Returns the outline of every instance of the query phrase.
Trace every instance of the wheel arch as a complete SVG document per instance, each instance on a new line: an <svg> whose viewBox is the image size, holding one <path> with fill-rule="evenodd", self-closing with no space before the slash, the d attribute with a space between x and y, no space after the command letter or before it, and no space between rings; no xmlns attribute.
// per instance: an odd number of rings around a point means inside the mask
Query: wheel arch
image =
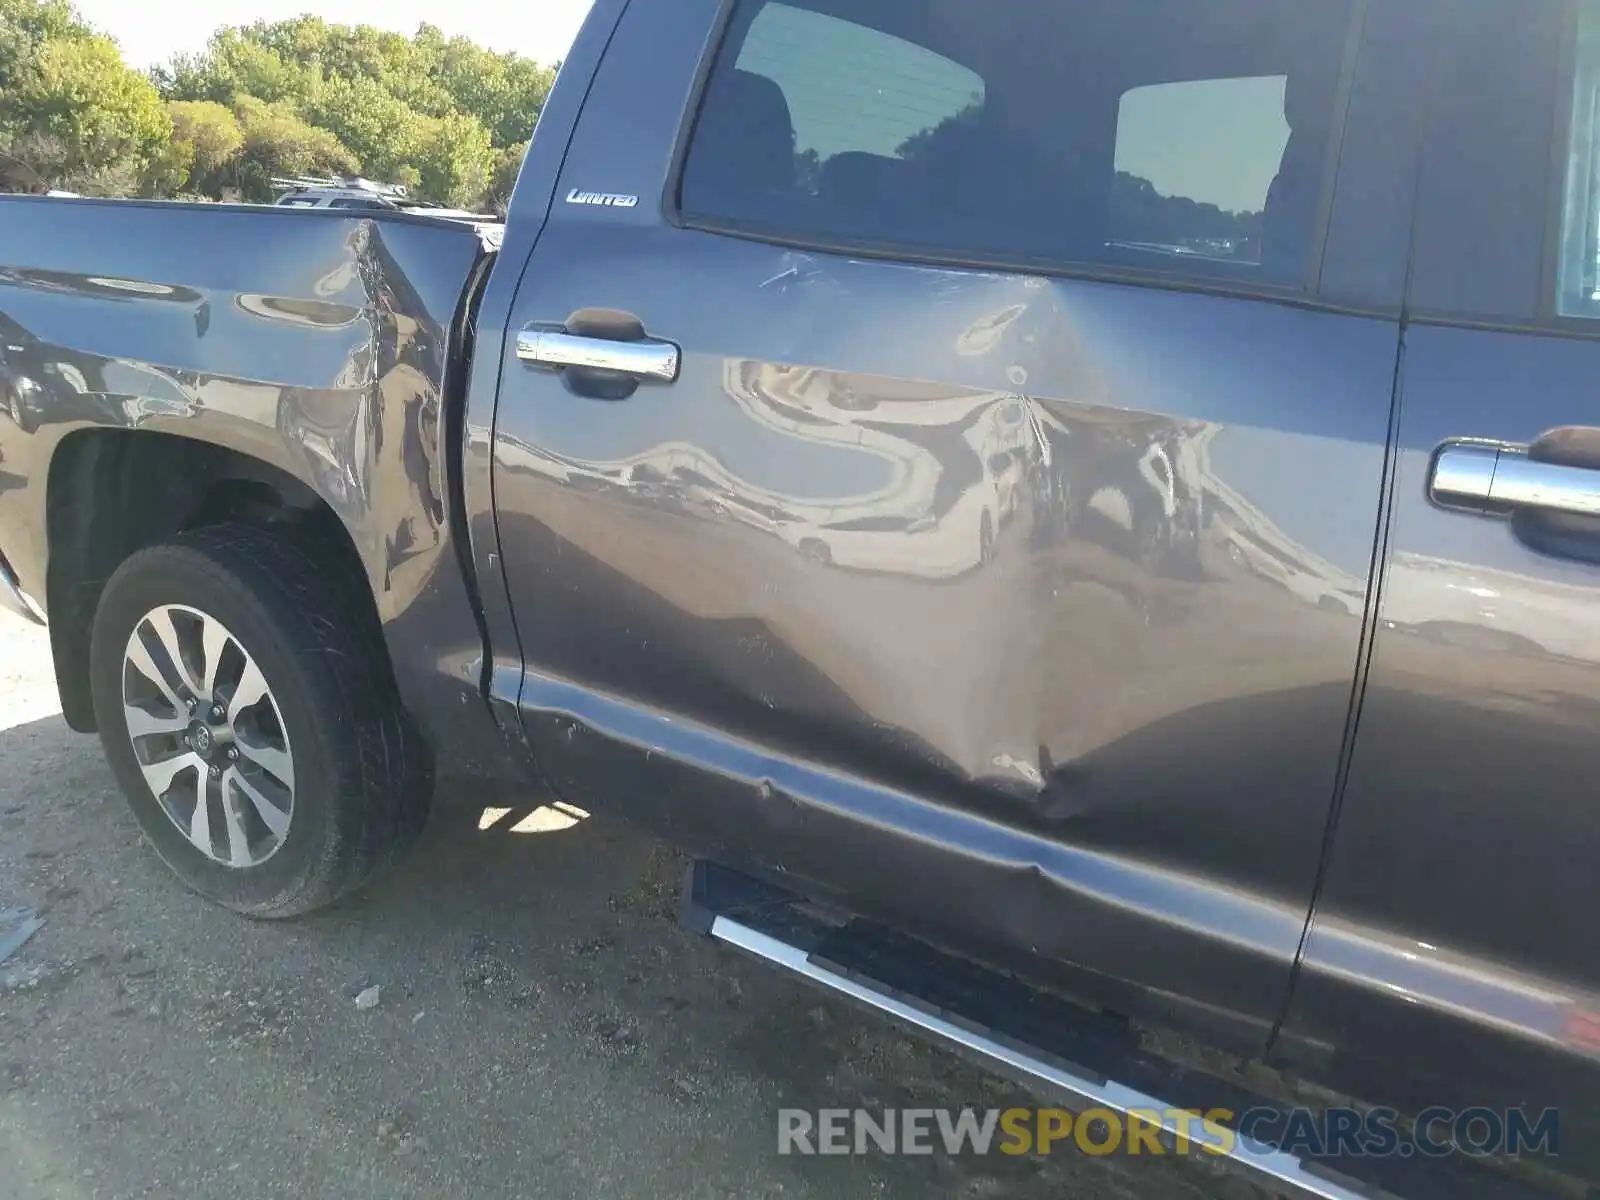
<svg viewBox="0 0 1600 1200"><path fill-rule="evenodd" d="M87 634L106 581L131 554L191 529L231 521L263 526L281 526L314 535L327 552L332 569L349 573L351 584L363 598L362 609L373 633L380 632L377 608L357 543L331 504L306 483L276 465L229 448L189 438L150 431L92 428L69 433L50 460L45 501L49 555L45 585L53 656L63 713L70 727L81 732L95 731L88 676Z"/></svg>

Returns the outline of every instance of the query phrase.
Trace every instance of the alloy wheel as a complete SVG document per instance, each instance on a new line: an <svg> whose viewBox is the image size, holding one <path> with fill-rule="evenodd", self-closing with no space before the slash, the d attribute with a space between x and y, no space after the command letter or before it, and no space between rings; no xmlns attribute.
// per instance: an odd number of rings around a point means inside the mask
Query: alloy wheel
<svg viewBox="0 0 1600 1200"><path fill-rule="evenodd" d="M218 620L190 606L166 605L150 611L136 624L124 652L122 697L125 722L139 768L167 817L192 845L218 864L239 869L261 865L283 846L293 815L295 785L293 756L279 706L262 672L243 644Z"/></svg>

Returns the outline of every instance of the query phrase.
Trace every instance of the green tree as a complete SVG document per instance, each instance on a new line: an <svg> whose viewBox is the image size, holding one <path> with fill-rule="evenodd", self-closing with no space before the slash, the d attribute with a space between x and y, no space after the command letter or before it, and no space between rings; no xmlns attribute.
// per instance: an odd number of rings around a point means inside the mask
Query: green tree
<svg viewBox="0 0 1600 1200"><path fill-rule="evenodd" d="M270 103L299 104L320 79L320 75L301 64L288 62L258 38L261 25L244 28L225 28L213 36L205 53L197 56L175 58L168 66L157 69L153 76L164 97L170 100L209 100L231 106L239 96L252 96Z"/></svg>
<svg viewBox="0 0 1600 1200"><path fill-rule="evenodd" d="M171 197L179 193L191 179L195 153L193 145L185 141L171 140L166 143L143 170L141 191L146 195L161 198Z"/></svg>
<svg viewBox="0 0 1600 1200"><path fill-rule="evenodd" d="M332 132L374 176L392 180L401 165L415 161L427 137L426 121L369 76L336 76L323 82L303 107L306 118L314 124Z"/></svg>
<svg viewBox="0 0 1600 1200"><path fill-rule="evenodd" d="M22 44L30 57L0 65L8 84L0 100L0 126L17 155L20 146L37 159L31 164L55 186L77 185L98 191L100 177L127 168L138 174L161 158L171 134L171 122L151 81L126 66L115 44L74 23L60 36L38 36L36 31L59 28L59 9L53 4L38 5L45 11L30 22L6 16L5 43L10 49ZM6 0L9 9L16 9L16 0Z"/></svg>
<svg viewBox="0 0 1600 1200"><path fill-rule="evenodd" d="M426 130L413 161L419 175L419 187L423 195L450 206L463 207L477 203L487 188L493 153L489 133L475 117L458 113L452 113L437 119L424 118Z"/></svg>
<svg viewBox="0 0 1600 1200"><path fill-rule="evenodd" d="M217 196L226 188L236 186L238 162L245 143L244 131L235 115L227 108L213 101L173 101L167 107L173 128L172 143L174 147L187 147L190 186L203 194Z"/></svg>
<svg viewBox="0 0 1600 1200"><path fill-rule="evenodd" d="M214 196L236 186L250 199L270 200L273 175L356 173L406 185L421 197L456 206L503 204L508 197L528 138L554 83L555 69L512 54L496 53L425 23L410 37L366 26L342 26L312 16L219 29L199 55L177 57L146 77L127 68L115 46L83 23L68 0L0 0L0 152L16 163L7 176L37 187L35 172L53 186L111 194L174 195L184 190Z"/></svg>
<svg viewBox="0 0 1600 1200"><path fill-rule="evenodd" d="M489 122L496 145L508 145L529 140L555 82L557 71L555 67L541 65L526 58L514 57L509 60L506 68L507 98L495 121Z"/></svg>
<svg viewBox="0 0 1600 1200"><path fill-rule="evenodd" d="M527 149L527 142L495 150L487 188L482 201L484 207L502 216L506 213Z"/></svg>
<svg viewBox="0 0 1600 1200"><path fill-rule="evenodd" d="M26 86L40 48L47 42L88 35L92 32L79 22L66 0L0 0L0 108L8 107L6 102Z"/></svg>
<svg viewBox="0 0 1600 1200"><path fill-rule="evenodd" d="M138 194L147 189L148 164L141 165L126 159L82 165L74 147L56 136L34 132L25 132L12 138L0 155L0 167L10 168L3 173L7 183L20 185L23 191L58 188L92 196L121 196Z"/></svg>
<svg viewBox="0 0 1600 1200"><path fill-rule="evenodd" d="M516 55L494 53L462 37L448 38L435 26L423 24L411 38L366 26L341 26L309 16L218 31L202 55L177 59L155 73L163 95L174 101L213 101L235 108L249 96L271 102L314 126L331 131L370 176L410 186L425 198L455 205L474 203L495 192L492 178L501 150L525 144L553 85L555 70Z"/></svg>
<svg viewBox="0 0 1600 1200"><path fill-rule="evenodd" d="M448 41L442 31L435 26L423 23L408 44L408 71L392 72L386 81L393 92L419 112L434 116L442 116L455 109L455 99L442 85L440 76Z"/></svg>
<svg viewBox="0 0 1600 1200"><path fill-rule="evenodd" d="M512 54L498 55L458 36L444 46L438 76L459 110L475 116L489 128L495 146L504 146L527 140L554 83L554 71Z"/></svg>
<svg viewBox="0 0 1600 1200"><path fill-rule="evenodd" d="M233 80L225 74L218 62L206 53L196 55L176 55L165 64L153 67L149 75L166 101L210 101L230 105L235 93Z"/></svg>
<svg viewBox="0 0 1600 1200"><path fill-rule="evenodd" d="M984 111L984 100L982 96L974 96L962 110L944 119L937 125L914 134L897 147L896 155L906 161L931 161L946 151L957 152L959 147L971 141L980 127Z"/></svg>
<svg viewBox="0 0 1600 1200"><path fill-rule="evenodd" d="M245 199L266 203L273 198L271 179L276 176L307 174L353 174L360 170L361 164L329 130L313 127L286 106L268 104L253 97L240 98L235 110L244 138L237 162L236 179Z"/></svg>

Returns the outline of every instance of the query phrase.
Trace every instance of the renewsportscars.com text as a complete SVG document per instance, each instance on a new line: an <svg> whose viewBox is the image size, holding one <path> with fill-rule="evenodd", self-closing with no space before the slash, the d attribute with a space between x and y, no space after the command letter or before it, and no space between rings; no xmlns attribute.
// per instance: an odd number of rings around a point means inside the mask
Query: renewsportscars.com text
<svg viewBox="0 0 1600 1200"><path fill-rule="evenodd" d="M1133 1110L1126 1114L1095 1107L1076 1114L1058 1108L964 1109L781 1109L778 1115L778 1152L786 1155L945 1154L1048 1154L1065 1147L1090 1155L1246 1154L1274 1149L1309 1158L1344 1157L1555 1156L1561 1147L1558 1110L1429 1108L1407 1122L1393 1109L1265 1109Z"/></svg>

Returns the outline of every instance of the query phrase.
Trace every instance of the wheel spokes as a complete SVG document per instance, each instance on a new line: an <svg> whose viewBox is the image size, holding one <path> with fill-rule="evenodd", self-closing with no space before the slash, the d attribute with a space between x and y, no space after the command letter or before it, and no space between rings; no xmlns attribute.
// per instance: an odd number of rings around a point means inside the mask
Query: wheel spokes
<svg viewBox="0 0 1600 1200"><path fill-rule="evenodd" d="M206 763L193 751L186 751L153 763L141 764L140 768L153 793L160 798L172 787L177 775L186 769L194 769L203 777L207 772Z"/></svg>
<svg viewBox="0 0 1600 1200"><path fill-rule="evenodd" d="M151 613L146 621L159 640L180 681L192 696L198 697L204 694L204 690L191 671L189 664L184 658L178 632L172 620L172 609L164 608Z"/></svg>
<svg viewBox="0 0 1600 1200"><path fill-rule="evenodd" d="M190 717L181 709L173 716L153 714L138 705L124 704L125 722L130 736L137 738L161 734L170 736L180 734L186 729Z"/></svg>
<svg viewBox="0 0 1600 1200"><path fill-rule="evenodd" d="M126 730L144 781L168 818L187 841L213 861L237 868L252 867L272 856L288 837L294 808L295 766L283 718L270 685L246 647L218 620L184 605L167 605L148 612L131 633L124 656L123 699Z"/></svg>
<svg viewBox="0 0 1600 1200"><path fill-rule="evenodd" d="M218 670L225 650L231 639L226 629L218 622L207 617L202 617L202 643L203 659L201 684L204 698L214 702Z"/></svg>
<svg viewBox="0 0 1600 1200"><path fill-rule="evenodd" d="M250 780L240 771L233 769L225 774L224 781L233 783L251 803L267 828L276 836L281 838L288 829L290 814L277 806Z"/></svg>
<svg viewBox="0 0 1600 1200"><path fill-rule="evenodd" d="M236 867L250 866L253 860L248 837L243 827L237 804L233 803L225 793L223 797L222 809L225 822L229 864Z"/></svg>
<svg viewBox="0 0 1600 1200"><path fill-rule="evenodd" d="M175 712L184 713L187 709L169 682L166 675L156 663L143 639L136 630L130 641L126 656L126 662L159 691Z"/></svg>
<svg viewBox="0 0 1600 1200"><path fill-rule="evenodd" d="M233 693L228 706L227 715L230 722L237 722L240 713L254 706L270 694L265 680L253 661L247 658L240 680Z"/></svg>
<svg viewBox="0 0 1600 1200"><path fill-rule="evenodd" d="M293 763L292 758L287 751L251 743L242 737L237 737L235 744L242 757L255 764L273 777L288 790L292 791L294 786Z"/></svg>
<svg viewBox="0 0 1600 1200"><path fill-rule="evenodd" d="M207 770L202 769L197 772L195 787L195 806L186 833L191 843L207 855L214 856L210 817L209 776Z"/></svg>

